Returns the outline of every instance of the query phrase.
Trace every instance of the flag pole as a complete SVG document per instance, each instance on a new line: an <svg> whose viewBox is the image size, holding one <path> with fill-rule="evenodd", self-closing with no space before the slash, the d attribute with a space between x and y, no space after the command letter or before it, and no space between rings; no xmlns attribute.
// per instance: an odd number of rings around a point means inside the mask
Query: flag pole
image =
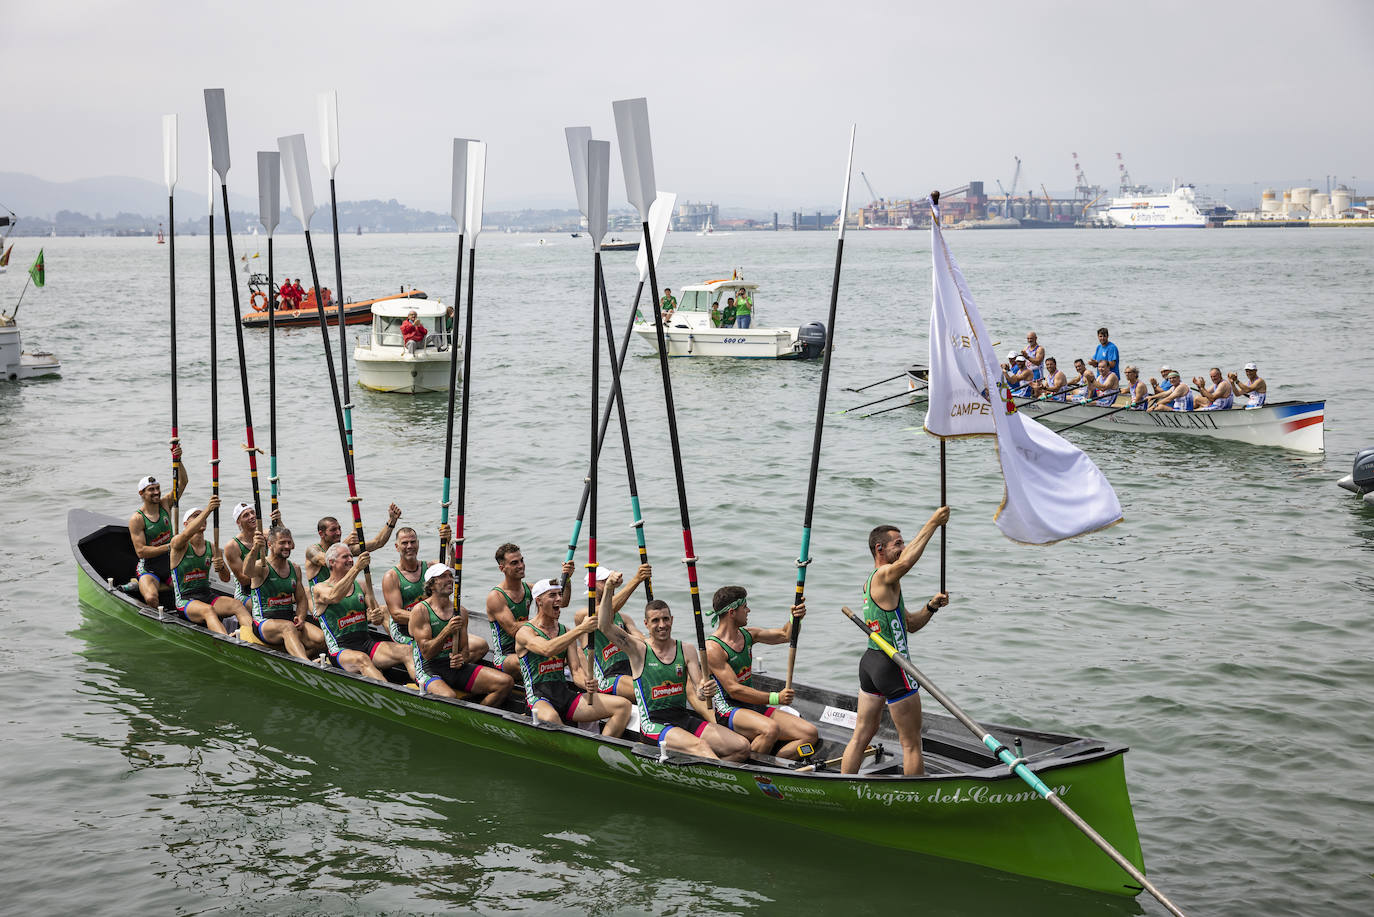
<svg viewBox="0 0 1374 917"><path fill-rule="evenodd" d="M163 116L164 177L168 192L169 300L170 375L172 467L172 520L173 532L178 533L180 526L179 501L180 468L178 408L177 371L176 296L174 200L174 188L178 178L178 115L172 114Z"/></svg>
<svg viewBox="0 0 1374 917"><path fill-rule="evenodd" d="M442 563L448 556L448 539L445 534L449 520L451 474L453 443L454 414L458 374L458 357L455 351L459 338L457 334L457 309L462 303L463 260L465 244L467 165L468 140L455 138L453 144L451 199L451 215L458 227L458 250L454 299L455 313L451 321L449 338L450 368L446 420L445 445L440 514L440 547L438 557ZM465 359L470 343L465 336L463 340ZM464 387L468 385L465 364Z"/></svg>
<svg viewBox="0 0 1374 917"><path fill-rule="evenodd" d="M828 315L828 327L819 392L800 549L796 562L797 574L793 605L803 604L807 569L812 561L809 552L827 398L836 323L839 285L843 253L845 228L852 170L856 126L851 126L850 142L838 224L837 244ZM790 622L790 643L784 689L791 690L802 619L792 618Z"/></svg>
<svg viewBox="0 0 1374 917"><path fill-rule="evenodd" d="M940 507L947 506L946 473L946 443L944 437L940 437L939 446L940 472ZM940 590L941 594L947 594L946 581L946 566L947 550L946 537L947 523L940 525ZM940 195L939 190L933 190L930 194L930 198L933 204L938 206Z"/></svg>

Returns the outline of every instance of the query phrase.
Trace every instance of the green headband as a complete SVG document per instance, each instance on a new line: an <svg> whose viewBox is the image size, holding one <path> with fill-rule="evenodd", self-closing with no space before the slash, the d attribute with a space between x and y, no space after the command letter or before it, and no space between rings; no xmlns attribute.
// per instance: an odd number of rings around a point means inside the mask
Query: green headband
<svg viewBox="0 0 1374 917"><path fill-rule="evenodd" d="M720 616L736 609L746 604L747 597L736 600L729 604L718 610L713 610L708 613L711 619L713 625L718 623Z"/></svg>

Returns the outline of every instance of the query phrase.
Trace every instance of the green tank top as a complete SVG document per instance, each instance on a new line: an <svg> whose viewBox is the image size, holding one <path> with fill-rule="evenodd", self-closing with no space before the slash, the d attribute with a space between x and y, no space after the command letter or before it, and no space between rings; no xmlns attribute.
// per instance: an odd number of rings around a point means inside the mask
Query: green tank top
<svg viewBox="0 0 1374 917"><path fill-rule="evenodd" d="M173 571L173 582L175 597L178 604L190 598L195 598L209 590L209 571L212 553L210 544L207 540L202 554L196 555L189 544L183 557Z"/></svg>
<svg viewBox="0 0 1374 917"><path fill-rule="evenodd" d="M170 515L165 508L160 508L157 522L150 521L141 508L137 511L144 521L144 532L146 546L160 546L168 544L172 537Z"/></svg>
<svg viewBox="0 0 1374 917"><path fill-rule="evenodd" d="M341 641L348 637L364 635L368 632L367 605L365 601L361 584L355 582L352 591L348 597L336 603L325 606L319 615L324 633L331 652L337 654L342 646Z"/></svg>
<svg viewBox="0 0 1374 917"><path fill-rule="evenodd" d="M248 598L241 581L237 576L233 576L235 599L247 605ZM240 553L240 563L241 567L251 550L235 535L233 541L238 546Z"/></svg>
<svg viewBox="0 0 1374 917"><path fill-rule="evenodd" d="M285 576L279 575L269 561L267 566L268 572L265 581L253 591L253 617L259 621L277 619L293 619L296 612L297 566L290 563L288 572Z"/></svg>
<svg viewBox="0 0 1374 917"><path fill-rule="evenodd" d="M492 589L501 594L510 610L518 628L522 624L528 620L531 601L532 590L527 582L522 581L522 586L524 590L524 597L520 602L513 601L501 586L496 586ZM516 648L513 636L505 632L495 620L490 620L490 626L492 631L494 652L496 656L507 655L514 653Z"/></svg>
<svg viewBox="0 0 1374 917"><path fill-rule="evenodd" d="M741 629L744 639L743 650L736 651L724 640L714 635L707 637L708 641L713 641L721 647L725 653L728 664L734 673L738 682L743 686L752 687L752 651L753 639L749 631ZM728 713L734 701L719 687L714 697L714 707L722 713Z"/></svg>
<svg viewBox="0 0 1374 917"><path fill-rule="evenodd" d="M542 656L528 649L520 659L522 672L527 692L532 692L537 685L558 682L565 682L564 670L566 663L567 649L554 657ZM526 620L521 626L530 628L546 639L551 639L532 622ZM557 636L563 635L568 629L559 623Z"/></svg>
<svg viewBox="0 0 1374 917"><path fill-rule="evenodd" d="M409 609L422 599L425 587L423 576L419 582L410 581L398 565L394 565L392 569L396 572L400 590L403 609Z"/></svg>
<svg viewBox="0 0 1374 917"><path fill-rule="evenodd" d="M898 603L896 610L883 609L873 599L870 592L872 578L876 573L876 569L870 575L863 590L863 613L870 630L882 634L902 655L909 655L906 625L906 613L903 599L899 586ZM877 649L877 644L870 639L870 647Z"/></svg>
<svg viewBox="0 0 1374 917"><path fill-rule="evenodd" d="M423 607L427 612L431 631L431 638L439 634L449 621L439 617L430 606L428 601L423 600L415 604ZM451 635L440 647L433 657L425 662L435 662L449 659L453 648L453 639ZM415 650L418 652L418 643Z"/></svg>
<svg viewBox="0 0 1374 917"><path fill-rule="evenodd" d="M654 720L666 713L687 710L686 692L687 674L681 640L675 642L675 655L672 662L665 663L660 660L652 646L646 643L644 663L640 676L635 679L635 688L640 710L641 722Z"/></svg>
<svg viewBox="0 0 1374 917"><path fill-rule="evenodd" d="M316 585L328 579L329 577L329 571L327 563L321 563L316 573L310 580L310 585ZM326 553L327 549L325 549L321 543L317 543L315 547L320 551L322 555Z"/></svg>
<svg viewBox="0 0 1374 917"><path fill-rule="evenodd" d="M593 659L599 675L605 675L606 671L622 661L628 662L628 657L618 646L607 638L599 629L592 632L593 642ZM624 622L618 611L614 616L614 624L624 629Z"/></svg>

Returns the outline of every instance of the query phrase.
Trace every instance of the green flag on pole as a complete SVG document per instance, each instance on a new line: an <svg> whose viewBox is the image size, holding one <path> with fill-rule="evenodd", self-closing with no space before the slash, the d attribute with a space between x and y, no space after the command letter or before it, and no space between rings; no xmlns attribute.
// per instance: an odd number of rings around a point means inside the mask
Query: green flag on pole
<svg viewBox="0 0 1374 917"><path fill-rule="evenodd" d="M41 248L38 256L28 272L34 286L42 288L45 284L45 277L44 254Z"/></svg>

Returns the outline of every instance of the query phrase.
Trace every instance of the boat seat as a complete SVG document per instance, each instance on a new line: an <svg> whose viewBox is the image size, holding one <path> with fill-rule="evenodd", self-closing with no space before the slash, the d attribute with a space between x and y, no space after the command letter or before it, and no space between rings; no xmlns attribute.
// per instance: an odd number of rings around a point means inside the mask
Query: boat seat
<svg viewBox="0 0 1374 917"><path fill-rule="evenodd" d="M238 639L245 643L266 646L256 635L251 627L240 627L238 631Z"/></svg>

